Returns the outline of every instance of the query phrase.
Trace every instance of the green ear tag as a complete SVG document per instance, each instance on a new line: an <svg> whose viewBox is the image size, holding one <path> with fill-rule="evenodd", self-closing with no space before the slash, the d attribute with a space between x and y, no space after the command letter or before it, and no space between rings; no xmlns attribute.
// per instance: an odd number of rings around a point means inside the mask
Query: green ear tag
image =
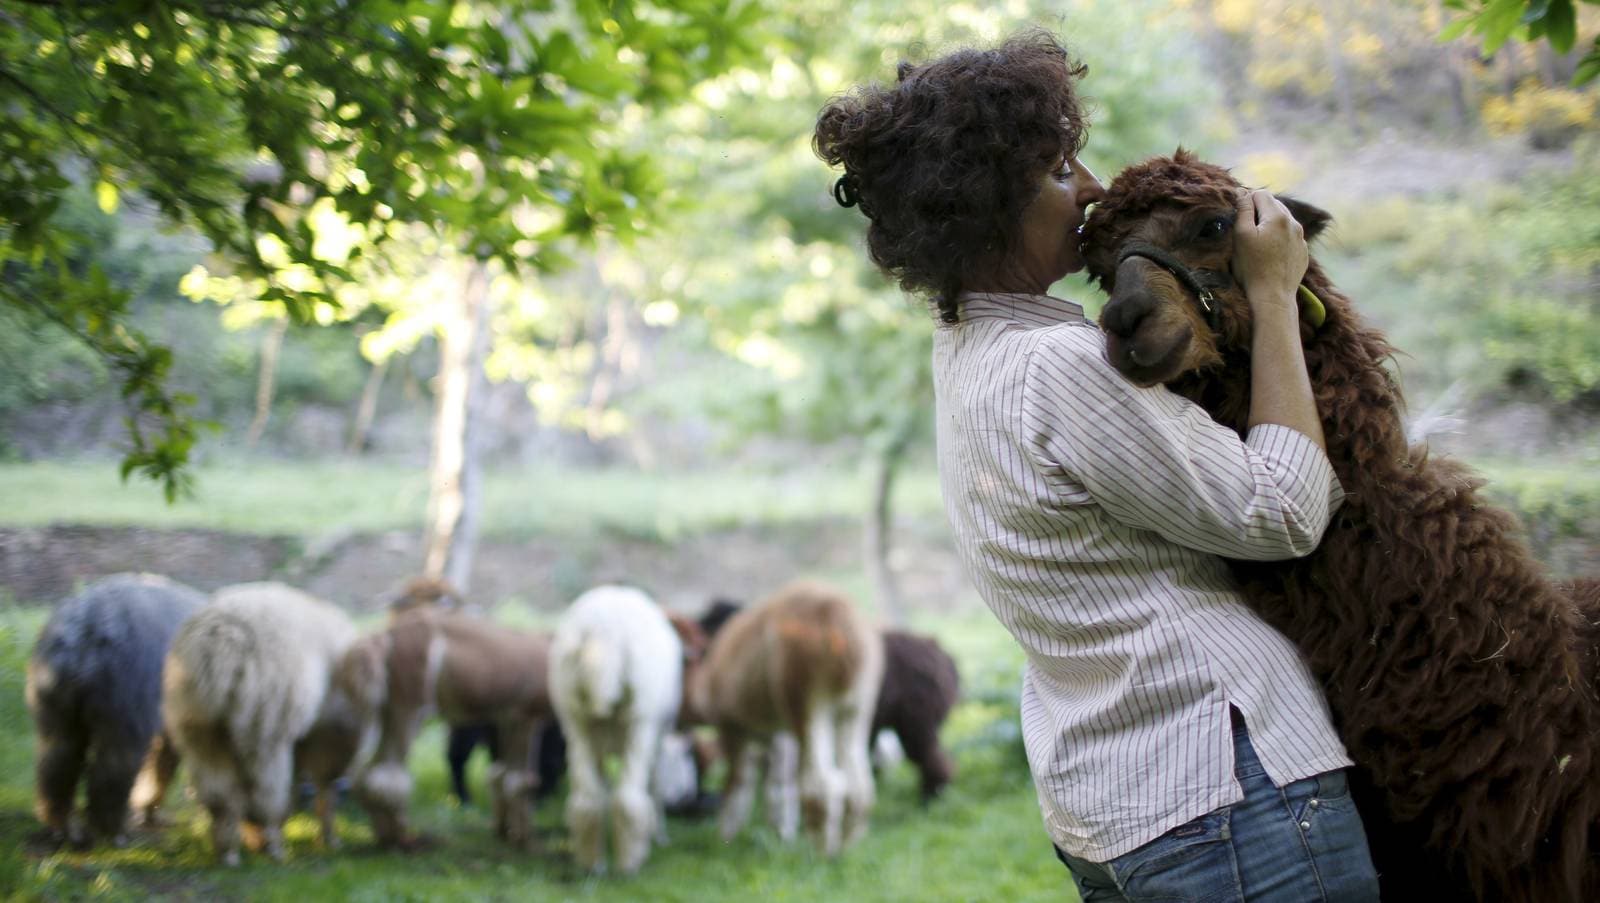
<svg viewBox="0 0 1600 903"><path fill-rule="evenodd" d="M1322 301L1305 284L1298 285L1297 295L1299 300L1301 316L1315 329L1321 328L1326 319L1326 309Z"/></svg>

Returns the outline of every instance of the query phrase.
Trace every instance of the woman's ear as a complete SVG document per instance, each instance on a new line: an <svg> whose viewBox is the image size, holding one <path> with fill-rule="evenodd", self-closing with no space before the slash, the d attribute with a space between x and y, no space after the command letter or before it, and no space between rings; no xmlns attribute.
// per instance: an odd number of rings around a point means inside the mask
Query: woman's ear
<svg viewBox="0 0 1600 903"><path fill-rule="evenodd" d="M1330 213L1316 206L1287 195L1277 195L1278 199L1285 205L1302 227L1307 242L1314 240L1331 224L1333 218Z"/></svg>

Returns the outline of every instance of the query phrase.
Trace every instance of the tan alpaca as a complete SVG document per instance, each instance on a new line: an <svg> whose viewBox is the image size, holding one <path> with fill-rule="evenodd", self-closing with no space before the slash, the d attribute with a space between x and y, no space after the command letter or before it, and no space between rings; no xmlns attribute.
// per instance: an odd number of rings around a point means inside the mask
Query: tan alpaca
<svg viewBox="0 0 1600 903"><path fill-rule="evenodd" d="M718 728L730 769L721 818L723 838L732 839L748 818L755 788L750 776L759 744L781 742L779 735L786 732L798 740L800 763L800 799L806 828L821 852L831 857L864 833L875 794L868 755L870 726L885 664L881 636L840 592L821 584L801 581L732 617L715 635L702 663L690 670L690 707L695 717Z"/></svg>
<svg viewBox="0 0 1600 903"><path fill-rule="evenodd" d="M332 672L357 634L352 622L336 608L280 583L254 583L219 589L211 603L186 622L174 639L164 667L162 705L166 729L188 766L191 784L211 816L211 833L216 854L229 866L239 863L239 830L242 821L259 830L262 848L275 859L283 858L282 824L288 812L297 743L308 754L319 744L306 742L329 700ZM350 763L325 754L317 772L329 784ZM325 819L325 840L331 841L331 815ZM359 742L349 745L352 756Z"/></svg>
<svg viewBox="0 0 1600 903"><path fill-rule="evenodd" d="M537 728L552 715L548 682L549 638L427 605L395 618L386 629L359 639L346 656L345 667L365 673L364 697L377 708L378 744L370 765L358 780L358 793L371 818L378 841L383 846L408 845L413 841L404 817L412 783L405 759L426 718L437 715L450 723L493 722L501 737L501 761L490 768L490 784L497 835L514 844L525 845L531 837L527 800L537 781L528 765Z"/></svg>

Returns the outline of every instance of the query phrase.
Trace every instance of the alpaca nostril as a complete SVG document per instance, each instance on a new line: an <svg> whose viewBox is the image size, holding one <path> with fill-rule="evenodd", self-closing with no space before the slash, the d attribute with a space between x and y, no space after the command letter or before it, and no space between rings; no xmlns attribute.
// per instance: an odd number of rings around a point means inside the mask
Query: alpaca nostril
<svg viewBox="0 0 1600 903"><path fill-rule="evenodd" d="M1143 321L1154 309L1155 305L1147 294L1140 293L1119 298L1113 298L1106 307L1102 321L1103 327L1114 335L1125 339L1134 336Z"/></svg>

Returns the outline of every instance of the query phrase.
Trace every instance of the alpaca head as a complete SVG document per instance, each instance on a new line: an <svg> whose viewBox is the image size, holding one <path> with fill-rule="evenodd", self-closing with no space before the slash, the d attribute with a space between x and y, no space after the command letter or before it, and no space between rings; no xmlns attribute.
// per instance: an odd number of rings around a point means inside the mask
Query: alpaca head
<svg viewBox="0 0 1600 903"><path fill-rule="evenodd" d="M1106 334L1108 360L1128 378L1139 385L1154 385L1221 364L1227 351L1249 349L1251 320L1246 294L1231 272L1237 199L1244 188L1226 169L1205 163L1181 148L1171 157L1158 157L1130 167L1117 176L1085 225L1084 255L1089 274L1109 296L1100 318ZM1332 220L1326 212L1300 201L1280 196L1311 240Z"/></svg>
<svg viewBox="0 0 1600 903"><path fill-rule="evenodd" d="M383 598L389 610L391 622L412 614L424 614L441 610L448 611L462 609L464 601L459 591L449 582L438 578L417 575Z"/></svg>

